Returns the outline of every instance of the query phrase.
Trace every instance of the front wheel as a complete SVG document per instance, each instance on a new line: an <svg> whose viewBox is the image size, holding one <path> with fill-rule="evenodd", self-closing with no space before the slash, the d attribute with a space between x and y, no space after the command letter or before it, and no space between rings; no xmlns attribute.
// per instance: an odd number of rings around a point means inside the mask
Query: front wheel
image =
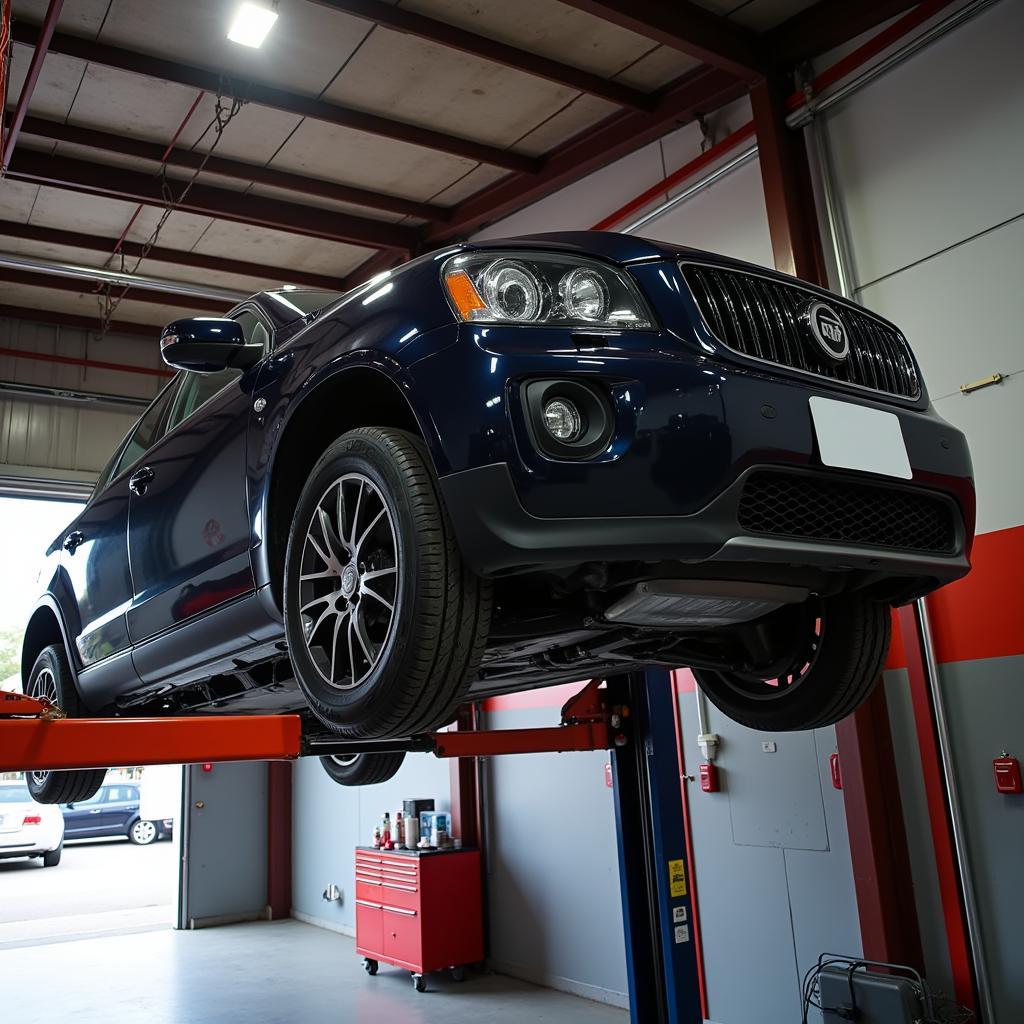
<svg viewBox="0 0 1024 1024"><path fill-rule="evenodd" d="M295 675L313 713L333 731L356 737L405 737L433 730L452 720L472 680L486 641L491 607L490 585L464 565L423 442L408 433L390 428L359 428L344 435L329 447L311 471L294 512L286 556L284 596L286 632Z"/></svg>
<svg viewBox="0 0 1024 1024"><path fill-rule="evenodd" d="M30 673L26 692L29 696L45 698L62 709L68 717L78 717L82 710L64 645L50 645L41 651ZM106 773L104 769L32 771L26 773L26 783L33 800L43 804L59 804L85 801L94 796L102 784Z"/></svg>
<svg viewBox="0 0 1024 1024"><path fill-rule="evenodd" d="M856 593L813 601L789 611L776 628L784 632L777 644L788 653L768 673L755 668L727 671L694 669L694 677L708 698L731 719L750 728L769 732L806 730L832 725L851 714L867 699L881 675L889 647L891 622L889 606Z"/></svg>
<svg viewBox="0 0 1024 1024"><path fill-rule="evenodd" d="M146 820L140 819L134 822L130 827L128 834L129 839L133 844L142 846L149 845L158 839L158 831L154 822Z"/></svg>

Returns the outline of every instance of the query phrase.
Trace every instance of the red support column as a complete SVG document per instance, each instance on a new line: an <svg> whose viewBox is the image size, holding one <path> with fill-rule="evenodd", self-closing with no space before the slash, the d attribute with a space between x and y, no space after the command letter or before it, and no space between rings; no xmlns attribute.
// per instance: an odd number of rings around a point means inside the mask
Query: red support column
<svg viewBox="0 0 1024 1024"><path fill-rule="evenodd" d="M474 757L461 757L450 760L450 785L452 826L453 834L461 840L464 847L469 848L480 847L480 835L478 775L478 759ZM476 730L477 724L476 705L469 705L462 708L452 730L463 732Z"/></svg>
<svg viewBox="0 0 1024 1024"><path fill-rule="evenodd" d="M860 710L836 726L855 885L865 957L903 963L922 969L923 958L917 913L913 900L913 885L884 688L880 684ZM752 89L752 104L767 213L776 268L815 284L828 285L806 151L802 136L785 125L787 89L779 78L770 76Z"/></svg>
<svg viewBox="0 0 1024 1024"><path fill-rule="evenodd" d="M267 900L268 916L272 921L290 917L292 891L292 763L288 761L271 761L267 763L268 777L268 825Z"/></svg>

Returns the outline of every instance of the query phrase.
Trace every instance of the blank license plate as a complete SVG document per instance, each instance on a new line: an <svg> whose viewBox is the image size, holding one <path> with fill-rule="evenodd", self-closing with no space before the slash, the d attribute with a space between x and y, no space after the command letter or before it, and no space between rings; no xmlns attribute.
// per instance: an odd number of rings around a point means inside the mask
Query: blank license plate
<svg viewBox="0 0 1024 1024"><path fill-rule="evenodd" d="M816 396L809 399L810 411L823 465L909 479L913 476L899 419L895 414L867 407Z"/></svg>

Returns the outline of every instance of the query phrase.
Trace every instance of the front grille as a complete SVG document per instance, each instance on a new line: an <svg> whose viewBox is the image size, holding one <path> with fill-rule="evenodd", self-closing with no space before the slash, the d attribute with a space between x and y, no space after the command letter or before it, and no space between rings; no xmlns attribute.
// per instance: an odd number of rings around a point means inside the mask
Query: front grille
<svg viewBox="0 0 1024 1024"><path fill-rule="evenodd" d="M831 296L827 301L842 323L849 341L849 356L837 365L821 351L800 319L809 304L821 296L796 284L729 269L685 263L681 269L709 330L725 345L741 354L824 378L912 400L920 394L920 384L907 341L895 327Z"/></svg>
<svg viewBox="0 0 1024 1024"><path fill-rule="evenodd" d="M904 490L774 471L756 471L746 481L739 504L738 519L741 527L750 532L934 553L953 553L956 547L957 531L953 508L949 502L933 496Z"/></svg>

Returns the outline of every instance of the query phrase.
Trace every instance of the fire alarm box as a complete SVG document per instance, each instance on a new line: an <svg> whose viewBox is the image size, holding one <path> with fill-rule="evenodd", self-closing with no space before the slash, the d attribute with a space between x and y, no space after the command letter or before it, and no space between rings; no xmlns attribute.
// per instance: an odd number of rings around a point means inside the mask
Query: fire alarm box
<svg viewBox="0 0 1024 1024"><path fill-rule="evenodd" d="M997 792L1007 794L1020 794L1024 793L1020 763L1018 758L1004 755L993 760L993 766Z"/></svg>
<svg viewBox="0 0 1024 1024"><path fill-rule="evenodd" d="M716 765L709 762L703 762L699 767L700 785L703 792L719 792L720 788L719 773Z"/></svg>

